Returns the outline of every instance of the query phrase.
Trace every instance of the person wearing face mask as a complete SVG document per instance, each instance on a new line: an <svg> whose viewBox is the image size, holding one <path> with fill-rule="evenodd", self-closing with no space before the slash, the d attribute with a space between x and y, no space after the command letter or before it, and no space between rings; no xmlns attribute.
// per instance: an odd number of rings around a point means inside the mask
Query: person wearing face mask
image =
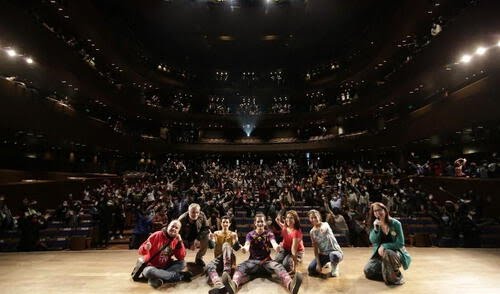
<svg viewBox="0 0 500 294"><path fill-rule="evenodd" d="M140 247L138 251L140 255L144 256L144 260L149 260L148 266L144 268L142 275L148 279L148 283L154 288L158 288L168 282L191 281L192 273L188 271L182 271L186 265L184 259L186 255L186 251L179 232L181 228L181 223L177 220L172 220L168 226L152 234ZM150 261L151 256L155 255L158 251L162 249L165 244L168 244L163 251Z"/></svg>
<svg viewBox="0 0 500 294"><path fill-rule="evenodd" d="M404 284L404 279L400 269L401 265L405 271L408 269L411 262L411 257L406 250L405 245L405 241L401 223L397 220L391 217L385 205L379 202L376 202L370 205L369 219L368 223L373 223L370 233L369 239L373 246L372 256L364 268L364 273L367 278L372 280L383 281L388 285L400 285Z"/></svg>

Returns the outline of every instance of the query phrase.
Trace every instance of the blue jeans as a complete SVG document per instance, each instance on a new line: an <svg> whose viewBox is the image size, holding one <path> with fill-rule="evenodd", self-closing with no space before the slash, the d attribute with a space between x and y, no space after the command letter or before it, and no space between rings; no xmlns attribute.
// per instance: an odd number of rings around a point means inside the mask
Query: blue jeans
<svg viewBox="0 0 500 294"><path fill-rule="evenodd" d="M184 260L180 261L176 260L169 265L163 269L160 269L153 266L147 266L143 271L143 277L150 279L161 279L165 282L176 282L181 281L182 277L180 273L186 265Z"/></svg>
<svg viewBox="0 0 500 294"><path fill-rule="evenodd" d="M319 254L320 264L322 268L326 263L331 262L332 267L336 265L342 261L343 257L342 253L338 251L332 251L327 254ZM309 275L312 275L319 274L316 269L317 264L317 260L313 259L309 265L308 268Z"/></svg>
<svg viewBox="0 0 500 294"><path fill-rule="evenodd" d="M291 252L290 252L283 249L275 256L274 261L275 261L283 265L288 272L294 272L295 270L296 265L294 263L293 258ZM297 252L297 261L301 263L302 259L304 252L300 251L302 252Z"/></svg>

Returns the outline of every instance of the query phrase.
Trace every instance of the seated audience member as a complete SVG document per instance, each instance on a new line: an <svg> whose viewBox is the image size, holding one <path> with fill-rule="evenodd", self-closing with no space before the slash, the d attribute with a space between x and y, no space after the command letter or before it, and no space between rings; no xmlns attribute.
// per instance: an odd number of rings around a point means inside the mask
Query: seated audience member
<svg viewBox="0 0 500 294"><path fill-rule="evenodd" d="M10 210L5 202L5 197L4 195L0 195L0 233L6 230L10 230L13 229L14 225L14 219Z"/></svg>

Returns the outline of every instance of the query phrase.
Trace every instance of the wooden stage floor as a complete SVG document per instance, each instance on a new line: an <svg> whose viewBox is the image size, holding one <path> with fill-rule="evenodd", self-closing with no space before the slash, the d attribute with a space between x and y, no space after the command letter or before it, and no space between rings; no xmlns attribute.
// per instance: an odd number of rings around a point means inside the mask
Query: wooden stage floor
<svg viewBox="0 0 500 294"><path fill-rule="evenodd" d="M92 250L86 251L33 252L29 253L0 253L0 293L32 294L39 293L187 293L207 293L210 288L206 283L206 277L198 277L189 283L180 283L175 286L165 286L156 291L144 283L134 283L129 277L137 256L136 250ZM421 248L408 248L414 260L409 270L404 273L407 283L401 286L388 287L382 282L370 281L364 278L362 270L370 254L370 248L345 248L345 256L340 268L340 277L323 280L304 275L304 281L299 293L372 293L482 293L500 293L500 249L469 249ZM257 279L245 285L240 289L239 293L288 293L281 286L266 279ZM304 263L299 267L305 274L307 266L313 255L311 248L306 248ZM195 253L189 250L187 260L192 262ZM246 259L247 255L237 253L238 261ZM205 258L206 262L214 255L210 249Z"/></svg>

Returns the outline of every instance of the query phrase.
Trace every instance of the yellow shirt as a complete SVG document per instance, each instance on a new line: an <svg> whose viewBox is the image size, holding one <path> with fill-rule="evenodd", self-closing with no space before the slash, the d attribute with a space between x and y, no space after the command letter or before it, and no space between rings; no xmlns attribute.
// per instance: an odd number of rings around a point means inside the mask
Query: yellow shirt
<svg viewBox="0 0 500 294"><path fill-rule="evenodd" d="M228 230L229 231L225 232L221 230L222 231L216 231L214 235L215 235L215 241L214 256L217 257L222 254L222 247L224 243L229 243L232 247L233 243L233 239L232 236L233 232Z"/></svg>

